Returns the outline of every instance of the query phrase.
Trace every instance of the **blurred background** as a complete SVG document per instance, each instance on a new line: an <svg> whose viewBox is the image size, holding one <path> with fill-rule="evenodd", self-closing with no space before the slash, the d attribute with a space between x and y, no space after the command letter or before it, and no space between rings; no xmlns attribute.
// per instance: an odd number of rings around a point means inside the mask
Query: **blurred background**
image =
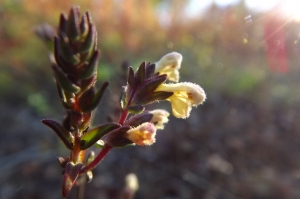
<svg viewBox="0 0 300 199"><path fill-rule="evenodd" d="M279 199L300 198L300 105L299 79L300 71L300 32L299 13L300 4L295 1L275 1L235 0L220 0L216 1L204 0L73 0L0 0L0 199L52 199L61 198L61 169L56 159L59 156L67 156L68 152L54 133L39 121L44 118L51 118L60 121L65 113L59 101L53 79L46 45L36 36L35 31L41 24L46 23L57 27L60 12L68 13L71 5L80 4L82 13L90 9L98 31L98 42L101 53L98 84L107 80L111 83L109 89L95 116L94 125L104 123L108 118L118 113L117 105L121 86L125 84L125 65L129 64L136 68L143 61L157 62L164 54L174 51L179 52L183 55L181 73L181 81L194 82L202 86L207 93L208 99L204 104L192 110L190 118L184 120L171 117L164 130L157 133L157 143L149 147L130 147L112 150L94 172L94 179L86 188L85 199L114 199L119 197L124 185L124 177L131 172L137 174L140 186L135 199L237 199ZM154 104L150 108L164 108L170 111L170 104L164 103ZM73 188L70 198L75 198L77 189Z"/></svg>

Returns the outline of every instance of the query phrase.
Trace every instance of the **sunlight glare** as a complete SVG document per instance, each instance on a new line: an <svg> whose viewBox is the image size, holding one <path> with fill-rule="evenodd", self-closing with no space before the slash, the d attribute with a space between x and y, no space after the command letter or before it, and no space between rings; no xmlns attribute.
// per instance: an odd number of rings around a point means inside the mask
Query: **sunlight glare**
<svg viewBox="0 0 300 199"><path fill-rule="evenodd" d="M283 12L287 17L297 21L300 21L300 1L294 0L284 0L286 1L282 1L282 10Z"/></svg>

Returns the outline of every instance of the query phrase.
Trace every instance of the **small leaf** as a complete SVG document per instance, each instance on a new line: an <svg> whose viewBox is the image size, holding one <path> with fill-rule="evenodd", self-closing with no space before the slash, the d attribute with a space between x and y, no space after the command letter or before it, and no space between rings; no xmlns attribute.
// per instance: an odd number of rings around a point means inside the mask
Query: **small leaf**
<svg viewBox="0 0 300 199"><path fill-rule="evenodd" d="M103 136L107 134L113 130L114 130L120 127L120 125L116 123L108 123L110 124L105 124L97 127L91 130L84 134L81 138L81 140L83 140L81 148L81 150L84 150L90 147L103 137Z"/></svg>
<svg viewBox="0 0 300 199"><path fill-rule="evenodd" d="M84 109L82 106L82 111L85 112L89 112L93 110L97 107L101 100L103 96L105 90L108 86L108 82L104 82L97 92L95 94L93 99L91 103L84 107Z"/></svg>
<svg viewBox="0 0 300 199"><path fill-rule="evenodd" d="M57 82L61 88L65 91L72 93L78 93L80 91L80 87L79 87L71 82L66 76L56 65L52 64L52 66Z"/></svg>
<svg viewBox="0 0 300 199"><path fill-rule="evenodd" d="M61 14L60 17L59 26L58 31L60 32L64 32L65 34L66 30L68 21L66 15L65 14Z"/></svg>
<svg viewBox="0 0 300 199"><path fill-rule="evenodd" d="M57 82L56 83L57 89L59 97L61 102L64 107L64 108L69 109L70 108L68 104L67 105L67 101L66 96L64 92L61 88Z"/></svg>
<svg viewBox="0 0 300 199"><path fill-rule="evenodd" d="M89 107L91 104L95 95L95 91L94 87L91 87L91 88L83 93L80 97L78 101L79 108L82 110L86 110L86 107Z"/></svg>
<svg viewBox="0 0 300 199"><path fill-rule="evenodd" d="M54 55L56 63L63 71L67 73L72 72L73 65L69 63L65 62L59 53L61 51L60 48L59 39L56 35L54 38Z"/></svg>
<svg viewBox="0 0 300 199"><path fill-rule="evenodd" d="M75 182L77 177L78 177L80 170L83 166L83 164L81 163L73 164L75 163L69 162L66 165L65 171L63 177L62 190L62 194L63 198L65 198L67 197Z"/></svg>
<svg viewBox="0 0 300 199"><path fill-rule="evenodd" d="M128 76L127 81L129 86L133 89L135 88L135 84L134 71L132 67L130 65L128 68Z"/></svg>
<svg viewBox="0 0 300 199"><path fill-rule="evenodd" d="M126 125L133 126L131 127L136 127L143 123L148 122L150 122L153 116L153 114L144 112L144 113L137 115L135 115L131 117L126 121Z"/></svg>
<svg viewBox="0 0 300 199"><path fill-rule="evenodd" d="M59 46L60 44L60 49L59 53L65 61L74 65L78 64L80 61L79 57L73 51L71 46L70 45L69 41L67 39L63 39L61 36L59 39L58 37Z"/></svg>
<svg viewBox="0 0 300 199"><path fill-rule="evenodd" d="M140 90L142 90L149 93L151 91L153 92L156 88L167 80L167 75L158 75L160 76L156 76L152 78L146 80L141 87Z"/></svg>
<svg viewBox="0 0 300 199"><path fill-rule="evenodd" d="M72 7L69 14L68 19L67 29L66 32L69 38L73 41L74 41L79 37L80 33L79 23L80 19L80 13L79 6L72 6Z"/></svg>
<svg viewBox="0 0 300 199"><path fill-rule="evenodd" d="M81 80L81 81L80 85L81 84L80 88L81 86L81 92L84 92L88 90L92 87L96 85L95 84L97 80L97 74L96 72L93 76L87 79Z"/></svg>
<svg viewBox="0 0 300 199"><path fill-rule="evenodd" d="M86 37L86 36L88 32L88 26L89 28L88 24L88 20L86 15L83 15L81 19L80 26L81 37Z"/></svg>
<svg viewBox="0 0 300 199"><path fill-rule="evenodd" d="M94 48L95 48L97 36L97 32L94 24L90 24L89 27L88 34L87 34L85 39L83 43L79 49L78 52L82 53L92 50Z"/></svg>
<svg viewBox="0 0 300 199"><path fill-rule="evenodd" d="M139 88L136 94L135 94L133 102L137 103L138 105L142 100L142 99L146 98L152 95L156 88L160 85L166 81L167 77L167 75L160 75L146 80Z"/></svg>
<svg viewBox="0 0 300 199"><path fill-rule="evenodd" d="M154 75L155 69L155 64L151 64L149 62L146 66L146 77L147 79L152 77Z"/></svg>
<svg viewBox="0 0 300 199"><path fill-rule="evenodd" d="M127 103L126 99L127 97L127 87L126 86L122 86L122 92L121 93L119 103L120 101L120 106L122 110L126 107Z"/></svg>
<svg viewBox="0 0 300 199"><path fill-rule="evenodd" d="M155 92L150 95L142 97L143 98L139 98L138 103L142 104L146 105L144 104L149 104L157 101L164 100L168 98L173 95L173 92L157 91L159 92Z"/></svg>
<svg viewBox="0 0 300 199"><path fill-rule="evenodd" d="M91 77L97 72L98 62L100 56L100 52L97 50L96 50L90 60L89 63L84 70L79 76L80 79L87 79Z"/></svg>
<svg viewBox="0 0 300 199"><path fill-rule="evenodd" d="M127 107L128 111L133 114L138 114L142 113L145 109L145 107L141 105L133 105L135 106L131 106Z"/></svg>
<svg viewBox="0 0 300 199"><path fill-rule="evenodd" d="M106 141L107 144L113 147L123 147L129 144L132 144L132 141L126 138L125 135L127 131L132 127L129 126L123 126L113 131L109 134L108 135Z"/></svg>
<svg viewBox="0 0 300 199"><path fill-rule="evenodd" d="M142 62L138 69L137 70L135 74L135 81L136 85L138 85L144 82L146 73L145 74L146 66L146 62Z"/></svg>
<svg viewBox="0 0 300 199"><path fill-rule="evenodd" d="M57 122L53 120L49 119L43 119L42 122L43 123L52 129L59 137L63 142L68 149L72 150L73 148L73 142L74 138L72 134L68 131L61 125Z"/></svg>

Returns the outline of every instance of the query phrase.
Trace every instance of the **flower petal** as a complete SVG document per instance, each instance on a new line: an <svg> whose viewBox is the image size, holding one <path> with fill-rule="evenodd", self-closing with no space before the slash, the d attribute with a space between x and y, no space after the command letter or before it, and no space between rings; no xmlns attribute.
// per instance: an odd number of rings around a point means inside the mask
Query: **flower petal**
<svg viewBox="0 0 300 199"><path fill-rule="evenodd" d="M156 64L155 74L156 73L163 74L167 74L168 76L168 80L175 82L178 82L179 80L179 72L178 70L180 69L182 60L182 56L181 54L176 52L172 52L172 53L167 54L160 59Z"/></svg>
<svg viewBox="0 0 300 199"><path fill-rule="evenodd" d="M130 140L136 144L141 146L148 145L152 145L155 141L156 129L154 125L154 124L147 122L142 124L137 127L131 129L127 131L126 138Z"/></svg>

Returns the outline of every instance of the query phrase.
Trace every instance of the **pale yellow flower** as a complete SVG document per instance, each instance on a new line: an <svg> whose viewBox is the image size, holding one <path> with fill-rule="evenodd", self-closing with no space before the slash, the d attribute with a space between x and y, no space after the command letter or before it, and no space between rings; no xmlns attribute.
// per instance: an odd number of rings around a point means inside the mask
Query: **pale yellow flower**
<svg viewBox="0 0 300 199"><path fill-rule="evenodd" d="M134 143L141 146L148 145L152 145L155 141L156 130L155 125L149 122L147 122L138 126L127 131L126 136L126 138L130 140Z"/></svg>
<svg viewBox="0 0 300 199"><path fill-rule="evenodd" d="M170 114L165 110L159 109L155 109L155 110L148 112L154 115L153 116L150 122L154 124L157 129L164 129L164 124L168 122L169 120L168 118Z"/></svg>
<svg viewBox="0 0 300 199"><path fill-rule="evenodd" d="M179 70L181 66L182 59L182 55L181 54L176 52L172 52L172 53L167 54L161 58L157 63L156 61L156 66L155 73L164 74L165 74L168 76L168 80L175 82L178 82L179 80Z"/></svg>
<svg viewBox="0 0 300 199"><path fill-rule="evenodd" d="M190 112L192 108L197 106L205 101L206 97L206 95L204 91L199 85L188 82L181 82L183 83L169 84L163 84L159 86L156 90L157 91L162 91L173 92L173 95L166 99L167 100L171 102L172 110L173 115L178 118L185 118L189 117Z"/></svg>

